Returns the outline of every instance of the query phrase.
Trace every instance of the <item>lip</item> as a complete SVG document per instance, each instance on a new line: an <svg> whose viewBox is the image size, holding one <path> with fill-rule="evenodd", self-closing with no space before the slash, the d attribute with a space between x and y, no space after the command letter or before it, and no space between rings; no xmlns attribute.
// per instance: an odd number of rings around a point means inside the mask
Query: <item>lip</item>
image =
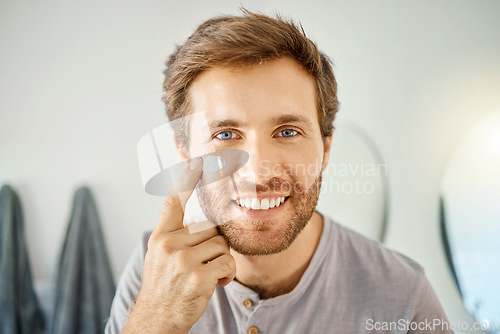
<svg viewBox="0 0 500 334"><path fill-rule="evenodd" d="M284 207L288 205L289 196L280 196L285 198L285 202L281 203L279 207L274 207L269 209L263 210L256 210L244 207L239 206L235 200L231 200L232 203L240 213L242 217L245 217L252 220L261 220L270 219L275 217L282 212ZM267 197L261 197L264 198L269 198ZM280 197L279 195L275 197ZM240 198L245 198L244 196Z"/></svg>
<svg viewBox="0 0 500 334"><path fill-rule="evenodd" d="M259 200L261 200L265 198L270 198L285 197L285 199L290 196L290 194L278 193L269 193L265 194L257 194L241 195L237 196L233 201L247 198L256 198Z"/></svg>

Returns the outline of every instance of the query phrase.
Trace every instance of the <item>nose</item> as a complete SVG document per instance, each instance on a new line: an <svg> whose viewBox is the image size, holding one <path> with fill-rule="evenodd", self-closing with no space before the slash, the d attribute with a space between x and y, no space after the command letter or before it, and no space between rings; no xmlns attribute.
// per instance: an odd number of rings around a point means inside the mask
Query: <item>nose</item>
<svg viewBox="0 0 500 334"><path fill-rule="evenodd" d="M283 177L284 173L284 169L281 163L281 157L282 153L278 149L272 142L272 139L255 136L247 139L241 149L245 150L249 155L249 159L246 165L241 168L238 172L239 177L255 184L264 184L274 177Z"/></svg>

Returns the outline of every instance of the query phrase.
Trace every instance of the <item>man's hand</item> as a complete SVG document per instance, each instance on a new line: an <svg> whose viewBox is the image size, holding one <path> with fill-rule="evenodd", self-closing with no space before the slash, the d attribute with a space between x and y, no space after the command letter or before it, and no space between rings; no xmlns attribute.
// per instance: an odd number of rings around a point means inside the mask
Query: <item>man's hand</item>
<svg viewBox="0 0 500 334"><path fill-rule="evenodd" d="M202 158L191 159L190 166L185 168L176 185L173 192L165 198L158 223L149 240L144 264L140 290L136 302L123 333L187 333L192 326L203 314L214 291L217 283L223 287L234 279L236 272L236 266L234 258L230 254L228 244L211 222L203 222L212 226L195 233L190 233L189 227L183 227L183 209L202 174Z"/></svg>

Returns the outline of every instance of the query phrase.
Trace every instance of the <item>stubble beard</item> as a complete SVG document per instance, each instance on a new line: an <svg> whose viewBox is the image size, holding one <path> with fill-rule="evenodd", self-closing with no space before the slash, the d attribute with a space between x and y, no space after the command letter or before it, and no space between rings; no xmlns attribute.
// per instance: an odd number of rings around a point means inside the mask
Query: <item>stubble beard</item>
<svg viewBox="0 0 500 334"><path fill-rule="evenodd" d="M316 207L321 189L322 173L312 183L307 190L298 183L292 183L290 196L287 200L287 216L278 220L245 220L237 218L229 219L225 213L233 209L228 197L228 191L224 191L225 187L199 187L197 193L199 202L206 217L217 225L219 232L227 241L230 247L235 251L243 255L267 255L279 253L289 248L311 219ZM272 183L268 189L274 190Z"/></svg>

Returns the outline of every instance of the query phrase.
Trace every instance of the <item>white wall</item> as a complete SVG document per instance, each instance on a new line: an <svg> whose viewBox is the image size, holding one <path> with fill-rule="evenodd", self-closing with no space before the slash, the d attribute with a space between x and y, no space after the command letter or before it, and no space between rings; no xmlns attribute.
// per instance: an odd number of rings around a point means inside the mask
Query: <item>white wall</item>
<svg viewBox="0 0 500 334"><path fill-rule="evenodd" d="M130 1L45 1L22 0L0 2L0 183L9 183L19 192L24 207L27 238L35 278L52 277L69 215L73 192L79 184L88 184L94 191L115 273L117 278L141 233L155 225L162 200L143 193L136 158L136 143L143 134L166 121L160 99L163 63L175 44L182 42L198 24L211 15L236 12L239 3L232 1ZM271 13L276 9L301 21L306 31L335 62L341 105L339 116L359 123L376 141L388 166L391 197L390 225L387 245L421 262L452 321L468 319L448 270L438 232L438 196L441 177L451 152L473 121L500 105L500 2L495 0L467 1L448 0L434 1L367 0L363 1L262 1L240 1L249 8Z"/></svg>

